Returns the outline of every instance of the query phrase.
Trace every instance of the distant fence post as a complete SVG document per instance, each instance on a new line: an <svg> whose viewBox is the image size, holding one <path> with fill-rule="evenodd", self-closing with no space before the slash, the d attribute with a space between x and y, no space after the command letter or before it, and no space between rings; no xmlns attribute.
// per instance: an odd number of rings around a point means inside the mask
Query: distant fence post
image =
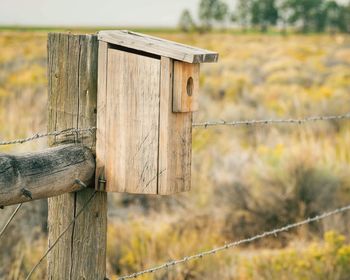
<svg viewBox="0 0 350 280"><path fill-rule="evenodd" d="M77 35L53 33L48 35L48 88L49 92L48 111L49 117L48 131L61 130L71 128L96 127L98 42L95 35ZM65 279L103 280L106 272L106 238L107 216L107 193L99 191L87 208L53 249L48 256L48 280ZM92 187L78 192L65 194L48 200L48 208L49 246L56 240L59 235L67 226L84 204L91 196L95 190L93 185ZM82 143L90 148L95 149L95 133L89 134L84 133L80 135L57 136L50 139L50 146L71 142L77 142Z"/></svg>

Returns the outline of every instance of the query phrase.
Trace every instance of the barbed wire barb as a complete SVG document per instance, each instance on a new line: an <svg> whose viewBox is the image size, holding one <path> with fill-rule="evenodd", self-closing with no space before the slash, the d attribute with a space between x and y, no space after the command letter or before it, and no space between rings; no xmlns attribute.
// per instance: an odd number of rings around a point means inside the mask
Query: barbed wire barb
<svg viewBox="0 0 350 280"><path fill-rule="evenodd" d="M224 120L212 121L193 123L192 127L198 128L200 127L205 128L217 126L239 126L248 125L246 126L254 125L258 125L281 124L304 124L310 122L324 121L339 120L343 120L350 119L350 113L346 113L348 114L338 115L318 116L314 116L298 119L291 119L293 118L285 119L270 119L250 120L246 120L228 121Z"/></svg>
<svg viewBox="0 0 350 280"><path fill-rule="evenodd" d="M1 237L6 230L9 225L12 221L18 212L22 205L22 203L20 203L16 208L13 213L12 213L10 217L2 229L0 233L0 239Z"/></svg>
<svg viewBox="0 0 350 280"><path fill-rule="evenodd" d="M350 113L342 115L314 116L300 119L271 119L249 120L228 121L224 120L214 121L210 121L194 123L191 125L195 128L201 127L206 128L216 126L227 126L258 125L281 124L304 124L308 122L340 120L350 119ZM52 136L58 136L64 134L74 134L76 135L80 132L92 132L96 130L96 127L90 127L86 128L79 128L81 129L71 128L59 131L55 131L46 133L37 133L29 137L20 139L16 139L7 141L0 141L0 146L3 145L22 144L28 142L33 141L37 139Z"/></svg>
<svg viewBox="0 0 350 280"><path fill-rule="evenodd" d="M37 133L29 137L20 139L16 139L7 141L0 141L0 145L4 145L21 144L35 140L41 138L52 136L57 136L65 134L65 135L81 133L88 132L92 132L96 130L96 127L90 127L86 128L79 128L81 129L72 128L56 131L45 133Z"/></svg>
<svg viewBox="0 0 350 280"><path fill-rule="evenodd" d="M274 229L270 231L267 231L249 238L244 239L226 244L222 246L206 251L182 258L182 259L170 261L158 266L118 278L118 280L123 280L127 279L136 278L142 275L151 273L168 268L171 266L174 266L211 255L221 251L236 247L243 244L248 243L270 236L274 236L278 234L306 224L312 223L337 214L350 210L350 205L349 205L315 216L299 222L287 225L283 227Z"/></svg>
<svg viewBox="0 0 350 280"><path fill-rule="evenodd" d="M29 280L35 271L46 257L51 251L58 243L60 240L68 230L75 222L78 218L84 211L91 202L95 196L97 192L95 191L89 198L83 206L77 213L76 215L70 222L67 226L60 234L57 238L47 250L37 263L32 269L29 273L25 280Z"/></svg>

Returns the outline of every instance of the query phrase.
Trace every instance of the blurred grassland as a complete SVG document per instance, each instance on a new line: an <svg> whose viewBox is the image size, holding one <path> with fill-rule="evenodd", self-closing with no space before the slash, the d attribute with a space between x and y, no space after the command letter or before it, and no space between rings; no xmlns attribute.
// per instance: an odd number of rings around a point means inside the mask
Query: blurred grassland
<svg viewBox="0 0 350 280"><path fill-rule="evenodd" d="M168 197L110 194L109 199L108 260L108 276L131 273L173 259L246 237L314 215L350 202L350 121L332 122L301 125L283 125L251 127L194 129L193 152L193 187L191 192ZM195 114L195 121L301 117L313 115L342 114L350 111L350 35L299 35L275 36L252 34L245 35L225 33L196 34L164 33L159 29L156 36L214 50L220 53L220 63L201 65L201 82L200 111ZM350 214L343 214L336 217L235 250L152 275L144 276L139 279L329 279L349 279L350 252L348 242L350 235ZM2 30L0 34L0 140L24 137L40 131L46 131L46 33L42 31L28 31ZM46 247L45 202L28 204L1 244L0 259L0 279L22 279ZM45 139L27 144L0 148L4 152L28 151L45 147ZM2 212L0 223L12 211L10 207ZM45 264L36 276L41 279L45 273Z"/></svg>

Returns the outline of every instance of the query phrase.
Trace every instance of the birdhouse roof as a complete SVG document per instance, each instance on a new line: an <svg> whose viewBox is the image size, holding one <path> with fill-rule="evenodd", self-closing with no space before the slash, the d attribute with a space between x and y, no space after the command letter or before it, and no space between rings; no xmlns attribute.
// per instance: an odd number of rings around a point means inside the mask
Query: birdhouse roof
<svg viewBox="0 0 350 280"><path fill-rule="evenodd" d="M106 30L98 32L98 39L105 42L130 49L144 52L160 56L168 57L177 60L190 63L198 63L217 62L218 58L218 53L190 46L167 40L151 36L124 30Z"/></svg>

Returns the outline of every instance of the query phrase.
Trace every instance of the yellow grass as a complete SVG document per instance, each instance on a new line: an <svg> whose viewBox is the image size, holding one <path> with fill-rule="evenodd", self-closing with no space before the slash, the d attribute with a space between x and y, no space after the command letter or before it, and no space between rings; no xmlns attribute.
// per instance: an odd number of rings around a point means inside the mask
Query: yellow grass
<svg viewBox="0 0 350 280"><path fill-rule="evenodd" d="M297 125L227 128L194 129L193 153L193 187L191 192L175 196L158 198L115 194L110 195L110 220L108 232L108 275L115 280L115 275L131 273L166 261L252 235L350 202L350 130L349 121ZM214 34L157 34L163 37L220 52L219 64L202 65L200 111L195 114L195 120L225 120L302 117L313 115L342 114L350 111L350 37L345 35L297 35L283 36ZM343 266L349 259L349 250L346 239L334 233L333 239L340 238L342 242L330 256L329 249L334 243L329 236L322 242L323 231L334 229L348 238L345 225L350 220L345 216L333 219L240 249L142 278L149 279L327 279L329 271L321 266L315 252L329 264L337 268L337 279L348 279L350 274ZM39 32L22 32L0 32L0 139L23 137L46 129L46 34ZM45 232L18 234L15 238L27 240L20 245L28 249L28 239L39 244L35 251L24 251L20 274L22 278L33 263L32 258L38 259L44 248ZM7 265L20 254L17 247L10 252L1 250L0 271L6 275L17 273L19 263ZM1 147L0 151L24 151L45 147L45 140L16 147ZM305 250L293 246L296 239L317 244ZM268 256L264 255L262 248L275 249ZM286 267L279 263L281 259L287 263ZM36 225L44 219L39 216ZM45 266L39 273L45 274ZM9 234L7 242L12 240Z"/></svg>

